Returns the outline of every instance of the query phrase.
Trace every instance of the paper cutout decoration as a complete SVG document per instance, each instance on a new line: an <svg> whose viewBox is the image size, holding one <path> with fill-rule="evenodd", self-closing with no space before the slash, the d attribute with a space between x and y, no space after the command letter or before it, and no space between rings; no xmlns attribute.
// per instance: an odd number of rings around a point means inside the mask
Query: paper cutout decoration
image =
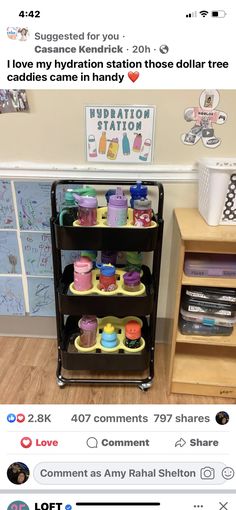
<svg viewBox="0 0 236 510"><path fill-rule="evenodd" d="M25 181L15 182L16 196L19 222L21 230L46 231L50 231L50 219L51 213L50 196L51 184L47 182L33 182Z"/></svg>
<svg viewBox="0 0 236 510"><path fill-rule="evenodd" d="M29 105L28 103L26 91L23 89L0 89L0 114L4 113L27 112L29 111Z"/></svg>
<svg viewBox="0 0 236 510"><path fill-rule="evenodd" d="M0 228L3 229L15 229L16 227L16 223L13 203L12 198L11 185L10 181L6 180L0 180Z"/></svg>
<svg viewBox="0 0 236 510"><path fill-rule="evenodd" d="M29 312L31 316L55 316L55 308L54 291L54 287L53 278L46 278L28 277L27 280L30 299L29 300Z"/></svg>
<svg viewBox="0 0 236 510"><path fill-rule="evenodd" d="M25 315L25 309L23 289L22 281L21 277L15 276L16 277L0 277L0 315Z"/></svg>
<svg viewBox="0 0 236 510"><path fill-rule="evenodd" d="M0 273L5 274L9 273L10 274L21 274L21 268L19 252L18 245L17 236L16 232L12 231L0 231Z"/></svg>
<svg viewBox="0 0 236 510"><path fill-rule="evenodd" d="M199 102L201 106L187 108L184 113L184 117L187 122L195 121L194 124L189 131L181 136L182 142L187 145L195 145L201 139L204 146L213 149L217 147L221 144L221 139L215 135L214 124L222 124L226 122L227 118L227 114L222 111L216 110L220 99L219 92L216 90L205 90L201 93Z"/></svg>

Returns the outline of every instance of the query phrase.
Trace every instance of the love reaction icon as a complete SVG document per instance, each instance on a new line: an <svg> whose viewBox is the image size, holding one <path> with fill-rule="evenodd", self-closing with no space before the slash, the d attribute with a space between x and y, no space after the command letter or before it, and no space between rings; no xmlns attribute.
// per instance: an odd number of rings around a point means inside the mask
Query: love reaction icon
<svg viewBox="0 0 236 510"><path fill-rule="evenodd" d="M18 423L23 423L25 420L25 416L22 414L17 414L17 418L16 416L17 420Z"/></svg>
<svg viewBox="0 0 236 510"><path fill-rule="evenodd" d="M20 443L23 448L27 448L31 447L32 443L32 442L31 438L27 437L23 437L20 442Z"/></svg>

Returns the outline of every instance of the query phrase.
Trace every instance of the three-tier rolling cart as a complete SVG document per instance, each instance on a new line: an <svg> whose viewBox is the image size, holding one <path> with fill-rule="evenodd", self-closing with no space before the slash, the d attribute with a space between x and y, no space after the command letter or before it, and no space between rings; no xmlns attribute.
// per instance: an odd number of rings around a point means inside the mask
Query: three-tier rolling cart
<svg viewBox="0 0 236 510"><path fill-rule="evenodd" d="M162 184L153 180L141 181L154 193L157 203L156 212L153 212L153 221L157 223L152 228L95 226L91 227L60 226L56 198L59 187L69 187L73 185L92 185L105 188L112 185L127 186L134 185L136 181L81 179L79 180L62 180L54 182L51 189L51 204L52 208L51 225L52 247L54 275L56 319L58 347L57 382L60 387L73 383L89 384L136 385L144 391L151 387L154 374L154 360L156 324L163 230L163 212L164 192ZM145 286L145 294L138 296L117 294L109 296L95 294L83 295L73 295L68 288L73 280L73 264L68 265L62 271L61 250L102 250L152 252L151 270L146 264L142 266L142 282ZM117 353L102 352L99 348L92 352L78 352L74 345L75 338L79 335L78 320L85 314L95 315L100 318L108 315L122 318L131 315L137 316L143 321L142 336L145 340L145 348L140 352L130 354L121 348ZM107 378L98 376L99 371L108 375ZM71 370L77 375L71 377ZM64 371L70 371L68 376Z"/></svg>

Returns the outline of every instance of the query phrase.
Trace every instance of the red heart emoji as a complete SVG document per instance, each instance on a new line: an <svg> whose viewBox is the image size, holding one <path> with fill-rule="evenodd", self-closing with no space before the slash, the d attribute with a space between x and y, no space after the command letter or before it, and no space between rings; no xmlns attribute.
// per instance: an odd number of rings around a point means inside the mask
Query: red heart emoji
<svg viewBox="0 0 236 510"><path fill-rule="evenodd" d="M139 77L139 73L138 71L132 72L130 71L128 74L129 79L134 83Z"/></svg>

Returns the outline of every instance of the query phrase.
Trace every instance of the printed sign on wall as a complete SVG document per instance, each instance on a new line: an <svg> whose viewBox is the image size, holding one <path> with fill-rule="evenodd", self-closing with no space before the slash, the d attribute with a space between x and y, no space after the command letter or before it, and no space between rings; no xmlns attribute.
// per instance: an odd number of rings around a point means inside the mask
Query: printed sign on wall
<svg viewBox="0 0 236 510"><path fill-rule="evenodd" d="M96 163L151 163L153 154L154 124L155 107L146 106L121 106L89 106L85 107L86 117L86 143L87 161Z"/></svg>

